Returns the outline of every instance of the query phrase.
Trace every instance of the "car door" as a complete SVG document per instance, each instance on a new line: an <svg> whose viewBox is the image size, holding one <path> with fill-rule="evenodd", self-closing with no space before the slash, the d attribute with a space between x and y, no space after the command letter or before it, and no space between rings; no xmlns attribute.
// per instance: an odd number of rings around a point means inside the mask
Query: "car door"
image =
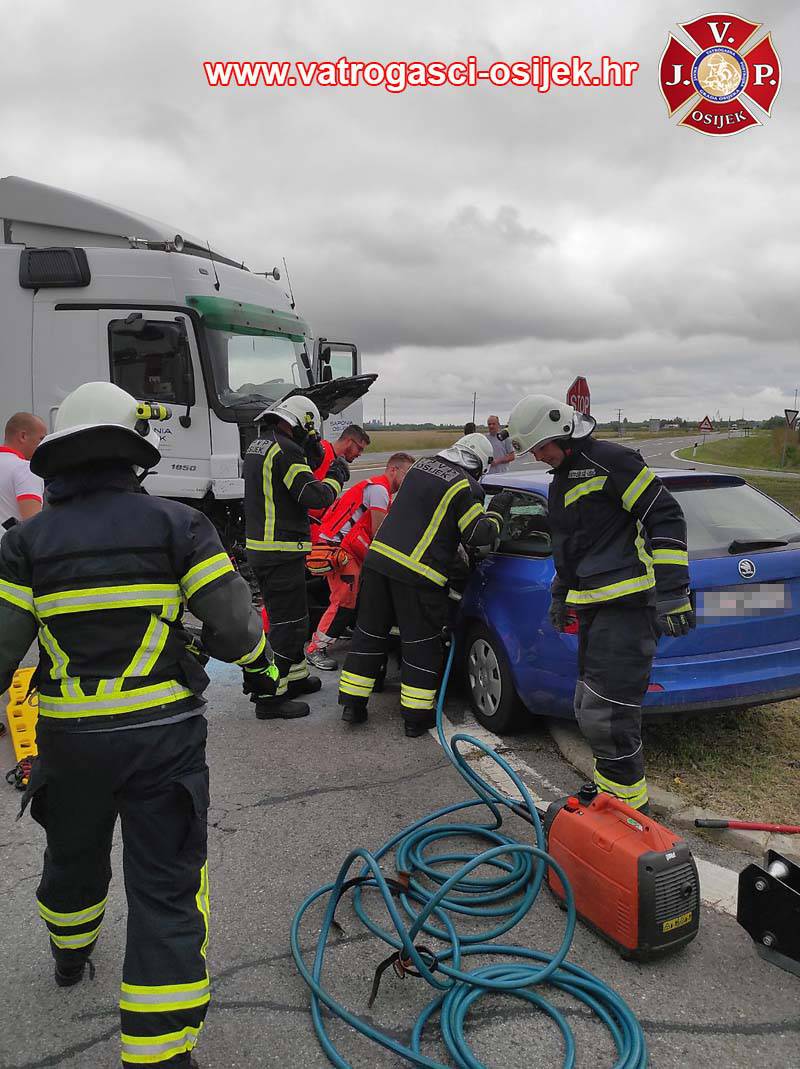
<svg viewBox="0 0 800 1069"><path fill-rule="evenodd" d="M510 489L511 503L505 514L497 549L480 562L464 594L462 614L467 632L471 621L482 623L496 635L509 662L517 691L524 704L533 711L562 714L571 710L576 674L577 638L573 635L556 634L547 618L554 569L552 561L546 498L538 492Z"/></svg>

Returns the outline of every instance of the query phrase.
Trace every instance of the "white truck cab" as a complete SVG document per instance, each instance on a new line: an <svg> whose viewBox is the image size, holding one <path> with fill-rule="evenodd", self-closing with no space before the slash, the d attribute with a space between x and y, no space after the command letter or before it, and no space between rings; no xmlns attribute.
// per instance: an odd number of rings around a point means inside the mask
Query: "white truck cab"
<svg viewBox="0 0 800 1069"><path fill-rule="evenodd" d="M187 500L211 514L230 546L237 541L241 522L243 453L258 432L253 418L272 402L296 388L314 399L326 420L325 435L333 438L350 422L362 423L362 397L377 376L362 374L356 345L313 338L310 327L296 311L292 297L279 284L279 271L258 275L197 239L157 222L72 193L11 176L0 180L0 218L3 228L0 250L0 333L0 425L17 410L33 411L52 427L60 403L79 383L95 380L112 380L140 400L158 400L173 409L173 419L158 426L163 460L147 480L148 493Z"/></svg>

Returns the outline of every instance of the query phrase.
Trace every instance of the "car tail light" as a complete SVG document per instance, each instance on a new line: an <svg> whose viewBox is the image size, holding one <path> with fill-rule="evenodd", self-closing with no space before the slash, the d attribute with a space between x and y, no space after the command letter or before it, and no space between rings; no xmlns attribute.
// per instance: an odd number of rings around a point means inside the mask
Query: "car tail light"
<svg viewBox="0 0 800 1069"><path fill-rule="evenodd" d="M657 683L651 683L647 689L648 693L663 692L665 688L661 685Z"/></svg>
<svg viewBox="0 0 800 1069"><path fill-rule="evenodd" d="M569 612L566 619L566 623L563 629L563 633L568 634L577 634L579 631L579 621L576 613Z"/></svg>

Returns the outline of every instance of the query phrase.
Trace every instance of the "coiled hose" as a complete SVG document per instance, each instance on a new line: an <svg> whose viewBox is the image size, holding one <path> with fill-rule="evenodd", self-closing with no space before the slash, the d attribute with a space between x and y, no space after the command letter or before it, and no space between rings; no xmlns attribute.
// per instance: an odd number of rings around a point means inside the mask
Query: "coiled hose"
<svg viewBox="0 0 800 1069"><path fill-rule="evenodd" d="M458 1069L487 1069L472 1051L464 1030L471 1008L485 993L502 993L529 1003L552 1020L563 1038L563 1069L573 1069L576 1053L574 1037L565 1016L536 990L546 983L574 997L597 1016L609 1031L617 1053L612 1069L645 1069L648 1059L643 1031L631 1009L611 987L566 959L574 931L576 916L572 893L563 870L547 853L539 815L526 785L502 757L478 739L457 732L448 743L443 728L443 706L456 648L452 641L436 709L438 739L446 755L478 797L431 812L395 835L374 853L359 847L348 854L335 880L312 892L298 908L291 927L291 948L297 968L311 991L311 1013L317 1037L330 1062L339 1069L352 1069L327 1034L322 1007L371 1040L416 1066L438 1069L450 1068L421 1052L423 1034L431 1019L438 1013L441 1040ZM363 925L395 951L376 973L374 999L382 970L392 964L398 973L421 976L436 993L414 1022L409 1046L367 1023L328 993L322 979L326 950L339 899L352 890L354 910ZM554 955L526 947L493 942L513 929L535 903L548 865L554 869L566 891L565 931L560 948ZM477 774L460 751L461 746L475 747L496 762L514 784L520 799L508 798ZM327 901L311 968L301 950L301 927L306 912L319 898ZM503 808L523 814L535 831L535 846L520 842L501 833ZM378 892L391 919L392 930L383 929L365 910L364 892ZM438 822L475 807L488 808L492 823ZM460 933L455 926L459 916L485 919L486 929L478 933ZM478 853L452 850L450 840L467 838L479 841ZM385 876L379 863L394 850L396 877ZM469 970L469 958L475 954L496 959ZM419 940L424 934L443 945L435 951ZM480 866L491 873L480 878L470 876ZM349 875L358 864L358 876Z"/></svg>

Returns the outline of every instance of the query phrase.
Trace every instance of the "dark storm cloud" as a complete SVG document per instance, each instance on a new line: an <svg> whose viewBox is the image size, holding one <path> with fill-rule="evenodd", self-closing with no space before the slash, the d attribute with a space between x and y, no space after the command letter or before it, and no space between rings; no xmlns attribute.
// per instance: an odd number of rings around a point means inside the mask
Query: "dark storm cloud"
<svg viewBox="0 0 800 1069"><path fill-rule="evenodd" d="M768 125L731 138L708 138L676 127L666 116L656 77L659 55L676 23L693 15L682 3L569 3L543 8L516 0L490 6L478 0L432 0L420 6L353 0L345 6L299 0L290 5L233 0L224 5L144 0L133 8L39 0L5 5L6 38L0 78L1 170L76 189L198 233L260 271L287 257L301 308L321 334L355 338L381 376L378 388L396 418L463 418L473 390L502 413L524 389L563 390L575 372L588 373L601 416L620 404L631 414L700 414L715 401L765 416L790 403L798 371L797 149L798 87L792 53L800 36L800 15L783 2L759 3L757 15L772 32L783 61L783 87ZM417 89L393 97L378 89L209 90L201 71L203 59L457 59L473 53L482 61L522 59L531 53L638 60L642 68L633 89L588 90Z"/></svg>

